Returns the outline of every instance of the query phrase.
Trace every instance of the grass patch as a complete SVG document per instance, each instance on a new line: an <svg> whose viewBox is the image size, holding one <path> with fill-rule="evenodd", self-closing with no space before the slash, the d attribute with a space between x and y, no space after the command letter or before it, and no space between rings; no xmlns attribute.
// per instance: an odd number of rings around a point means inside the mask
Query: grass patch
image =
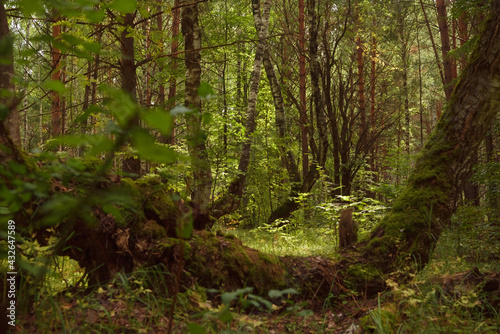
<svg viewBox="0 0 500 334"><path fill-rule="evenodd" d="M319 256L334 257L337 251L337 238L333 230L326 228L310 228L294 229L290 231L283 230L279 231L270 231L261 228L249 229L251 230L239 229L226 230L225 232L229 234L237 237L242 241L244 245L258 250L262 252L278 256L285 256L289 255L296 256Z"/></svg>

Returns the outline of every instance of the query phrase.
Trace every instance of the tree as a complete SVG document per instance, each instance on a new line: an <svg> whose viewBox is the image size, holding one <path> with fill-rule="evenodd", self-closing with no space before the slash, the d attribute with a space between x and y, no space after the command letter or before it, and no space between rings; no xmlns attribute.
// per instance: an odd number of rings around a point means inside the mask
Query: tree
<svg viewBox="0 0 500 334"><path fill-rule="evenodd" d="M4 5L4 0L0 1L0 74L0 117L3 121L4 126L7 130L11 139L17 146L21 146L21 140L19 124L19 115L16 106L17 102L14 96L14 85L12 81L14 74L14 70L12 52L12 38L10 34L7 17Z"/></svg>
<svg viewBox="0 0 500 334"><path fill-rule="evenodd" d="M245 184L250 158L253 136L252 136L256 128L257 102L262 65L267 46L266 39L268 34L270 13L270 1L264 0L261 7L258 0L252 0L252 7L254 20L259 40L255 54L254 64L251 76L250 87L247 110L246 129L245 137L242 146L238 169L238 174L229 186L228 192L212 208L214 216L218 217L234 211L239 207Z"/></svg>
<svg viewBox="0 0 500 334"><path fill-rule="evenodd" d="M185 105L192 110L187 116L188 146L192 165L194 182L192 192L191 199L199 204L202 212L206 212L211 202L212 175L204 137L201 126L202 120L201 100L199 90L201 83L201 30L198 19L198 4L192 4L187 0L182 10L182 15L181 22L184 39L186 75L185 88Z"/></svg>
<svg viewBox="0 0 500 334"><path fill-rule="evenodd" d="M131 98L135 101L137 100L137 79L135 55L134 42L134 38L132 34L134 27L134 22L136 15L133 13L127 13L122 16L123 22L123 30L120 36L121 53L120 66L122 85L122 89L129 94ZM122 168L124 172L139 175L141 171L141 160L135 157L124 157ZM135 126L139 126L139 118L136 116L134 123Z"/></svg>
<svg viewBox="0 0 500 334"><path fill-rule="evenodd" d="M370 267L386 273L405 266L408 261L417 263L417 269L426 265L442 229L449 223L465 184L471 173L471 155L476 151L487 132L490 124L500 108L500 40L497 33L500 26L500 3L492 0L490 15L478 40L470 61L463 71L445 112L430 137L416 162L414 171L410 175L406 188L396 200L391 210L372 233L369 241L360 247L361 254L368 262Z"/></svg>

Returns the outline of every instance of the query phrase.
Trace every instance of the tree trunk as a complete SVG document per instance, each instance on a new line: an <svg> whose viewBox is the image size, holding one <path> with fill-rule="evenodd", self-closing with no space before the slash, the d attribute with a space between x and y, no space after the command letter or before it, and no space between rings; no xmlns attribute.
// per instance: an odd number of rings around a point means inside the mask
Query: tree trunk
<svg viewBox="0 0 500 334"><path fill-rule="evenodd" d="M437 48L434 39L432 31L428 17L423 3L423 0L419 0L425 20L427 28L431 42L433 49L437 65L441 79L443 86L445 86L445 80L443 72L442 64L439 57Z"/></svg>
<svg viewBox="0 0 500 334"><path fill-rule="evenodd" d="M20 129L19 114L16 107L17 102L14 96L14 92L15 88L12 79L14 75L14 71L12 50L0 59L0 90L10 91L10 94L6 95L2 94L0 97L0 104L4 104L10 112L6 116L5 120L3 120L4 125L7 130L10 137L14 144L20 147L21 143ZM8 24L7 15L5 10L3 1L0 1L0 41L8 41L5 45L12 43Z"/></svg>
<svg viewBox="0 0 500 334"><path fill-rule="evenodd" d="M58 91L52 91L51 94L52 108L51 106L52 126L52 137L58 136L62 134L61 129L62 129L61 108L61 99ZM52 72L51 79L56 81L60 81L61 75L60 63L61 59L61 51L51 44L52 64ZM54 40L58 40L61 33L61 25L57 24L58 19L59 21L59 16L56 15L53 20L52 25L52 36Z"/></svg>
<svg viewBox="0 0 500 334"><path fill-rule="evenodd" d="M361 248L362 256L370 262L370 266L386 273L407 265L408 261L416 263L418 269L426 265L441 231L449 222L465 183L471 172L471 157L473 152L477 150L497 112L500 108L500 2L492 1L491 15L472 55L471 61L462 72L461 78L442 117L430 137L417 161L406 188L395 202L392 209L373 232L370 241Z"/></svg>
<svg viewBox="0 0 500 334"><path fill-rule="evenodd" d="M171 55L172 53L170 71L168 96L167 101L167 109L171 109L175 106L176 102L177 88L177 79L176 81L178 66L178 59L176 54L179 48L179 43L178 41L179 37L180 15L179 0L174 0L174 7L172 10L172 14L173 18L171 30L172 39L171 46ZM174 126L170 135L164 141L169 144L174 145L176 136L175 131L175 126Z"/></svg>
<svg viewBox="0 0 500 334"><path fill-rule="evenodd" d="M198 7L197 4L189 4L189 0L186 5L182 10L182 15L181 22L184 39L186 75L185 86L185 106L193 110L190 114L186 115L186 121L188 136L188 148L191 159L193 174L193 183L191 197L192 201L199 205L202 212L206 212L210 203L212 182L212 174L204 137L202 131L202 119L201 100L198 92L201 82L201 29L199 23Z"/></svg>
<svg viewBox="0 0 500 334"><path fill-rule="evenodd" d="M442 45L443 71L444 69L444 88L447 100L449 101L454 88L452 84L453 79L453 67L452 60L448 54L450 51L450 41L448 23L446 7L444 0L436 0L437 11L438 17L438 25L439 27Z"/></svg>
<svg viewBox="0 0 500 334"><path fill-rule="evenodd" d="M275 109L275 120L278 139L277 144L283 164L285 167L292 182L300 182L300 176L293 152L289 149L291 144L286 138L286 122L283 98L281 91L281 87L278 82L273 65L270 59L269 50L266 49L263 59L263 63L272 92Z"/></svg>
<svg viewBox="0 0 500 334"><path fill-rule="evenodd" d="M121 35L120 41L121 43L121 58L120 63L122 82L122 89L130 95L134 101L137 100L137 81L134 46L134 39L130 34L131 31L134 25L135 14L127 13L123 18L124 30ZM122 168L125 173L130 173L140 175L141 169L141 163L139 158L133 157L124 158ZM139 119L137 116L134 122L134 126L139 126Z"/></svg>
<svg viewBox="0 0 500 334"><path fill-rule="evenodd" d="M263 59L267 46L266 39L268 34L270 11L270 4L269 0L262 1L262 14L261 7L258 0L252 0L253 15L259 39L255 55L254 66L251 76L250 91L248 97L247 115L245 137L243 141L238 169L239 173L229 186L228 192L218 201L214 205L212 209L212 215L215 217L220 217L236 210L239 206L246 181L246 175L250 160L250 154L252 142L252 136L256 128L256 118L257 112L256 107Z"/></svg>
<svg viewBox="0 0 500 334"><path fill-rule="evenodd" d="M309 41L310 72L312 91L312 102L314 106L314 113L316 120L316 127L318 131L318 140L317 153L313 148L313 153L318 164L322 167L324 167L326 160L326 155L328 146L327 129L327 123L323 108L323 101L320 88L320 73L321 69L319 60L318 45L318 32L319 24L316 9L316 0L308 0ZM314 138L310 138L311 142Z"/></svg>
<svg viewBox="0 0 500 334"><path fill-rule="evenodd" d="M306 127L308 123L306 97L306 70L305 47L305 9L304 0L299 0L299 94L300 98L299 111L300 117L301 139L302 161L302 174L304 179L308 173L309 163L308 158L309 160L308 132Z"/></svg>
<svg viewBox="0 0 500 334"><path fill-rule="evenodd" d="M350 247L357 242L357 226L352 217L353 209L351 208L347 208L341 212L339 223L339 248L344 249Z"/></svg>

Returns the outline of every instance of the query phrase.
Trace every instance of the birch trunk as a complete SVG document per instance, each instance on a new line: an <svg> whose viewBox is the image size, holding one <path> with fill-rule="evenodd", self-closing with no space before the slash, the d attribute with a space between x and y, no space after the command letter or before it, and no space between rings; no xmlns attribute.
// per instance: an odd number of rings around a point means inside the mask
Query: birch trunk
<svg viewBox="0 0 500 334"><path fill-rule="evenodd" d="M211 200L212 174L201 123L202 119L201 100L198 92L201 82L201 29L199 23L197 4L186 4L182 11L181 24L184 38L185 54L186 77L185 84L185 103L186 107L190 108L194 111L186 116L186 122L189 142L188 148L192 164L193 178L193 183L191 191L191 199L199 205L201 212L206 212Z"/></svg>
<svg viewBox="0 0 500 334"><path fill-rule="evenodd" d="M220 217L228 213L235 211L239 206L245 185L248 168L250 161L250 156L253 134L256 128L257 100L263 60L267 47L266 39L268 34L270 11L270 0L262 0L262 13L259 0L252 0L252 7L255 24L259 39L254 60L254 64L251 76L250 87L248 98L246 126L245 136L242 146L238 169L238 176L233 180L229 186L228 192L213 206L212 211L213 217Z"/></svg>

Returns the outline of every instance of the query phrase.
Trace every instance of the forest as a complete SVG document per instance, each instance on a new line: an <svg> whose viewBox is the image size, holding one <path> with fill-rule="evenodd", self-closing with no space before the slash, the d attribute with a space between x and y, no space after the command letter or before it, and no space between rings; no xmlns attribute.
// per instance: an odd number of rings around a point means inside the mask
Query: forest
<svg viewBox="0 0 500 334"><path fill-rule="evenodd" d="M2 283L0 297L0 333L492 333L500 332L500 15L499 0L0 0L0 263Z"/></svg>

